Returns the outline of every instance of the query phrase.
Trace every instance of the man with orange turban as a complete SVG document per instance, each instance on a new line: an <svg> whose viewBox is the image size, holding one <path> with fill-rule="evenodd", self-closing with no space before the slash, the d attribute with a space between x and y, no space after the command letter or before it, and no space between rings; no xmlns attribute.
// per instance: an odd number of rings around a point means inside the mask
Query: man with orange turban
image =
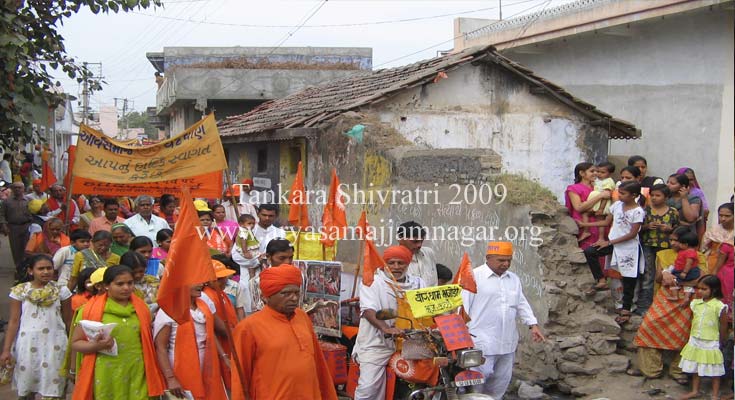
<svg viewBox="0 0 735 400"><path fill-rule="evenodd" d="M385 321L377 319L376 312L383 309L397 310L396 295L391 285L395 285L385 271L379 269L375 274L374 282L371 286L361 285L360 290L360 304L361 316L358 334L352 356L355 362L359 364L360 374L354 397L355 400L381 399L385 398L386 382L385 368L390 358L395 351L395 343L393 338L385 338L386 334L400 334L401 330L394 327L394 320ZM407 270L413 256L412 251L403 246L390 246L383 253L383 260L402 290L412 290L427 287L421 278L408 275Z"/></svg>
<svg viewBox="0 0 735 400"><path fill-rule="evenodd" d="M299 306L302 278L300 269L288 264L283 265L266 269L260 273L260 290L266 304L262 310L243 320L238 324L233 333L234 344L245 380L244 387L233 364L232 373L232 400L243 400L246 390L251 400L322 399L336 400L337 396L332 379L309 317Z"/></svg>
<svg viewBox="0 0 735 400"><path fill-rule="evenodd" d="M486 263L474 269L473 273L477 288L476 295L463 289L462 296L465 310L471 319L468 326L476 347L482 350L486 360L483 366L474 368L485 376L485 383L476 387L474 391L490 395L497 400L502 398L511 380L514 357L519 337L516 325L516 316L520 317L521 322L530 327L532 339L538 342L545 340L532 310L522 291L521 282L517 275L509 271L513 254L512 242L489 242L486 253Z"/></svg>

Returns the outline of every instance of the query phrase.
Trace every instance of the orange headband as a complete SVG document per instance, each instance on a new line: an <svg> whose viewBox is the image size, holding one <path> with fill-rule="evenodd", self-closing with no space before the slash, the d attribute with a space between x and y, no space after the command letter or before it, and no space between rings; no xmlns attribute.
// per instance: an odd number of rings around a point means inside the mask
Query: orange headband
<svg viewBox="0 0 735 400"><path fill-rule="evenodd" d="M488 242L486 255L491 255L512 256L513 254L513 246L511 242L500 241Z"/></svg>

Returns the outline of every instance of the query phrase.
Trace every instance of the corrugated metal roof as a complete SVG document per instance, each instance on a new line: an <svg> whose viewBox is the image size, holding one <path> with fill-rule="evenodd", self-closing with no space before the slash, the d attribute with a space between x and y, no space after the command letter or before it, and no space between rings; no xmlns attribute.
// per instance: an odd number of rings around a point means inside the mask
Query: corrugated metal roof
<svg viewBox="0 0 735 400"><path fill-rule="evenodd" d="M467 49L461 52L418 62L401 67L356 73L348 77L305 89L290 96L265 103L245 114L229 117L219 123L220 134L224 137L247 135L286 128L311 127L335 117L340 114L358 107L375 103L405 89L433 81L439 72L446 72L471 62L480 61L494 64L515 74L526 81L540 93L548 95L563 103L589 118L591 123L607 127L609 131L609 137L615 139L632 139L640 137L640 131L631 123L618 119L575 97L559 86L536 75L530 70L498 53L492 46L482 46Z"/></svg>

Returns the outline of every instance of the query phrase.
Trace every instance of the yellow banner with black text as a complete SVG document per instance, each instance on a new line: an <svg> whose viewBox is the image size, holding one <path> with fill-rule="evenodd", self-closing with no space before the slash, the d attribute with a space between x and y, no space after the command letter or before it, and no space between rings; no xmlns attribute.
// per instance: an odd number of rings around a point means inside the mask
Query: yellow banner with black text
<svg viewBox="0 0 735 400"><path fill-rule="evenodd" d="M212 113L175 137L149 146L134 146L111 139L102 133L82 124L79 134L73 171L73 176L115 184L136 184L188 178L226 169L227 165L223 149L213 114Z"/></svg>
<svg viewBox="0 0 735 400"><path fill-rule="evenodd" d="M406 299L409 304L414 317L419 318L438 315L451 311L463 304L461 293L463 288L459 285L445 285L406 291Z"/></svg>

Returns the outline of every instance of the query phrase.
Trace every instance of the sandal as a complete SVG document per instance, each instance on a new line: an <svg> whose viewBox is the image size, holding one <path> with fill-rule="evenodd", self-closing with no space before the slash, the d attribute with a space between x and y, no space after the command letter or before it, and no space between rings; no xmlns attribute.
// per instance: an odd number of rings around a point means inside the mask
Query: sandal
<svg viewBox="0 0 735 400"><path fill-rule="evenodd" d="M675 378L674 381L679 384L683 386L687 386L689 383L689 379L686 377L681 377L679 378Z"/></svg>
<svg viewBox="0 0 735 400"><path fill-rule="evenodd" d="M615 318L615 322L621 325L626 323L631 319L631 315L630 311L626 310L621 310L618 317Z"/></svg>
<svg viewBox="0 0 735 400"><path fill-rule="evenodd" d="M634 376L638 377L643 376L643 374L639 369L635 368L630 368L626 370L626 374L630 376Z"/></svg>

